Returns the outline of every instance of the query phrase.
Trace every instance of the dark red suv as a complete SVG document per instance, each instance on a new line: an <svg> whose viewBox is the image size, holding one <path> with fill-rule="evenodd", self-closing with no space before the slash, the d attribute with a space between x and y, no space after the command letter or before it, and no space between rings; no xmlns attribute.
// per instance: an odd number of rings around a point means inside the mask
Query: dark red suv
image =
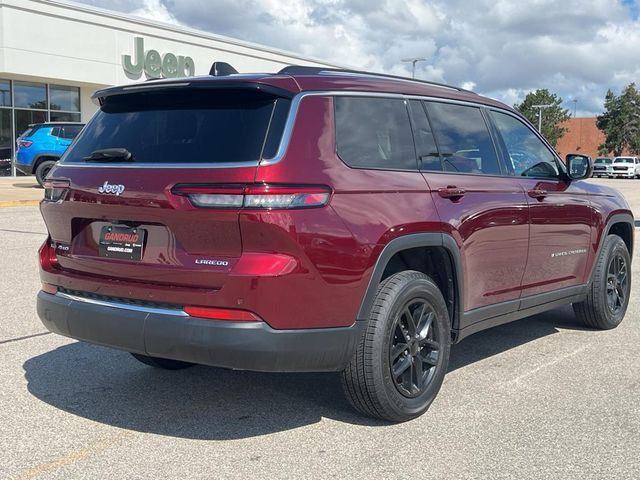
<svg viewBox="0 0 640 480"><path fill-rule="evenodd" d="M480 330L572 303L577 316L593 328L610 329L621 323L629 300L634 222L627 203L616 191L580 180L591 175L589 158L573 155L563 164L547 143L517 112L498 102L454 87L368 73L289 66L276 74L238 75L218 66L211 76L148 82L98 91L94 96L101 108L49 176L41 208L50 236L40 250L42 289L38 296L38 314L49 331L127 351L146 364L173 370L195 364L273 372L340 371L347 397L361 413L399 422L423 414L435 397L446 373L451 344Z"/></svg>

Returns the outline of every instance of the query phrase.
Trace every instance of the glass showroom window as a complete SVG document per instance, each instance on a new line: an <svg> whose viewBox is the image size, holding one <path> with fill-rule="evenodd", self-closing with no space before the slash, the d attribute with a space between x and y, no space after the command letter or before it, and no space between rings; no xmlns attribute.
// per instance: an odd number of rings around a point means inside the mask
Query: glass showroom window
<svg viewBox="0 0 640 480"><path fill-rule="evenodd" d="M16 136L20 135L28 128L29 124L47 122L47 88L46 84L14 81L13 84L13 92L15 112L15 132Z"/></svg>
<svg viewBox="0 0 640 480"><path fill-rule="evenodd" d="M50 121L80 121L80 89L76 87L52 85L49 86L50 97L49 103L50 113Z"/></svg>
<svg viewBox="0 0 640 480"><path fill-rule="evenodd" d="M15 139L27 130L28 126L35 123L54 122L81 122L80 103L80 91L78 87L55 85L34 82L14 81L6 79L0 79L0 176L10 174L11 167L5 168L8 163L1 160L13 158L15 151Z"/></svg>
<svg viewBox="0 0 640 480"><path fill-rule="evenodd" d="M0 79L0 176L5 176L10 175L11 171L10 159L12 158L13 137L12 116L11 86L9 81Z"/></svg>

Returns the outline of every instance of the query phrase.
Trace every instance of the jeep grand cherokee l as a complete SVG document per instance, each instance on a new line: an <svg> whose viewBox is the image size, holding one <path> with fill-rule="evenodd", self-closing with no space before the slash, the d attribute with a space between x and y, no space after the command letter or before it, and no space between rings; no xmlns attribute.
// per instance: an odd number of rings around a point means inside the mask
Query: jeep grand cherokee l
<svg viewBox="0 0 640 480"><path fill-rule="evenodd" d="M174 370L194 364L272 372L340 371L346 396L361 413L393 421L405 421L424 413L436 396L448 367L450 345L478 331L568 304L590 328L611 329L623 320L629 299L634 228L629 206L616 190L580 181L592 173L587 157L571 156L567 169L549 145L521 115L501 103L455 87L359 72L289 67L276 74L237 75L214 64L213 76L153 81L95 92L100 109L50 174L41 208L50 236L40 249L42 290L38 295L38 314L49 331L126 351L145 364Z"/></svg>

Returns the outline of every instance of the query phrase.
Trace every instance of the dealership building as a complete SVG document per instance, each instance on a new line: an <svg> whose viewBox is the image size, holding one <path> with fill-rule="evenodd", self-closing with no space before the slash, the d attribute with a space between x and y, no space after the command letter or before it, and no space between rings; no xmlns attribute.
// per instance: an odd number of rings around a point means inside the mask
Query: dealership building
<svg viewBox="0 0 640 480"><path fill-rule="evenodd" d="M51 121L88 121L97 108L90 98L95 90L109 86L142 81L148 78L165 78L208 74L213 61L228 62L240 72L275 72L287 65L335 66L328 63L283 51L179 26L157 22L73 3L50 0L0 0L0 159L13 157L16 137L32 123Z"/></svg>

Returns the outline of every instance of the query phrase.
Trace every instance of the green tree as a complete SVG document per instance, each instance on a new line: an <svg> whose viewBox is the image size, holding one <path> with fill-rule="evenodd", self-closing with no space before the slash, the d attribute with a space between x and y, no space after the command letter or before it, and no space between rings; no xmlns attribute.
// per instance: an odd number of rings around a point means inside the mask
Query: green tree
<svg viewBox="0 0 640 480"><path fill-rule="evenodd" d="M599 146L599 151L605 153L611 152L616 156L622 155L624 151L628 150L635 154L640 153L640 95L634 83L630 83L618 97L609 89L605 97L605 112L597 118L597 126L606 136L605 142Z"/></svg>
<svg viewBox="0 0 640 480"><path fill-rule="evenodd" d="M538 89L527 94L523 102L519 104L515 104L514 108L524 115L531 123L537 127L539 123L538 116L540 109L532 107L535 105L552 105L542 111L542 127L541 132L551 145L555 147L559 139L569 130L560 126L564 122L570 118L569 110L562 108L563 99L545 89Z"/></svg>

